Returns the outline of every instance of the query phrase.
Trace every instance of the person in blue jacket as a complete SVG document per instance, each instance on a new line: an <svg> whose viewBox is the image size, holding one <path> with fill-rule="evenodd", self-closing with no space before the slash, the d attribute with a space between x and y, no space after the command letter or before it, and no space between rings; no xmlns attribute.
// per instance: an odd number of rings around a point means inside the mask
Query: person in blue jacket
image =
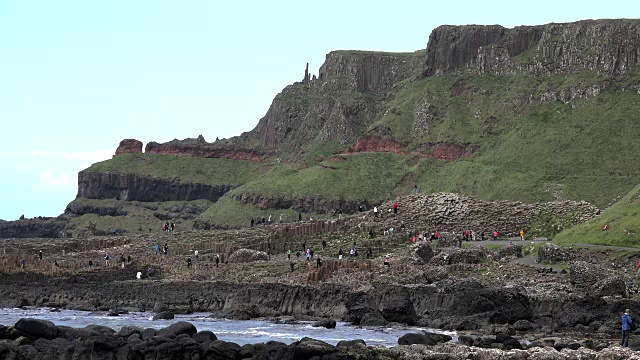
<svg viewBox="0 0 640 360"><path fill-rule="evenodd" d="M630 315L630 310L626 309L624 314L623 314L621 319L622 323L622 335L620 345L623 347L628 347L628 343L632 321L632 319Z"/></svg>

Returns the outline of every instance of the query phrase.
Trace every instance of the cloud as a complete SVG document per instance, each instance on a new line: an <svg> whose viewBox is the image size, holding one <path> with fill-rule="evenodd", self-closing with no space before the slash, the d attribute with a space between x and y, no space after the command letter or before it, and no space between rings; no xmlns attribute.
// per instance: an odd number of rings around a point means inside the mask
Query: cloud
<svg viewBox="0 0 640 360"><path fill-rule="evenodd" d="M103 149L99 150L84 152L48 152L35 150L28 152L0 152L0 157L29 157L52 158L57 158L69 160L92 161L100 161L110 159L114 153L114 149Z"/></svg>
<svg viewBox="0 0 640 360"><path fill-rule="evenodd" d="M77 177L73 177L63 172L57 174L57 175L50 170L48 170L40 173L39 177L41 186L50 188L52 187L75 188L77 180L75 181L73 180L78 178Z"/></svg>

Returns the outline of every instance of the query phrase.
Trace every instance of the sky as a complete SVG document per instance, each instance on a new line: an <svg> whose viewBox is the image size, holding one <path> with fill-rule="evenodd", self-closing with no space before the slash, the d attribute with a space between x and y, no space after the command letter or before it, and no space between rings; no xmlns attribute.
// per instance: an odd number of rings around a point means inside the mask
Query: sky
<svg viewBox="0 0 640 360"><path fill-rule="evenodd" d="M439 25L498 24L508 27L603 18L637 18L640 7L631 1L609 6L593 1L437 1L247 1L144 1L65 1L0 0L0 130L0 219L15 220L21 216L58 216L77 193L77 173L93 163L111 158L121 139L129 138L160 142L202 135L208 141L231 137L252 129L266 112L274 96L289 84L303 79L306 62L315 75L329 51L343 49L390 51L413 51L425 48L431 30Z"/></svg>

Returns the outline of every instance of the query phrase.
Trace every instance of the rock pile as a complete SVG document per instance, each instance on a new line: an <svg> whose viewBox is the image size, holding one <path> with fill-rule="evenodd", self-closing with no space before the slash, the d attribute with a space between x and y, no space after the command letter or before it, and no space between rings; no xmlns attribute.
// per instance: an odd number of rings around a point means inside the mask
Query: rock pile
<svg viewBox="0 0 640 360"><path fill-rule="evenodd" d="M409 229L428 229L434 232L437 228L440 232L453 231L460 233L468 229L473 231L476 238L480 237L480 232L484 231L485 237L489 237L491 231L496 230L502 235L516 236L520 229L527 229L539 219L548 217L556 220L560 227L584 222L598 215L600 210L587 202L563 201L529 204L519 202L503 201L488 202L458 194L450 193L435 193L433 194L416 194L400 197L397 201L399 205L399 213L386 215L381 221L386 225L393 227L403 222ZM382 204L379 209L386 211L392 208L395 201Z"/></svg>
<svg viewBox="0 0 640 360"><path fill-rule="evenodd" d="M268 254L265 252L256 250L246 249L239 249L231 254L229 257L229 263L247 263L259 261L264 261L268 260Z"/></svg>
<svg viewBox="0 0 640 360"><path fill-rule="evenodd" d="M551 243L547 243L539 248L538 253L538 262L543 263L556 263L563 262L567 261L571 259L571 254L567 250L563 249L556 245Z"/></svg>

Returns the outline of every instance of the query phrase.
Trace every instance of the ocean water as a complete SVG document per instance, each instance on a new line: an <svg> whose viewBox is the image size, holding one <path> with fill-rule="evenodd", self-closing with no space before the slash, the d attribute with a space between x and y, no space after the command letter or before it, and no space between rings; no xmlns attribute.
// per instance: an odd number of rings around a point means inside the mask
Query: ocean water
<svg viewBox="0 0 640 360"><path fill-rule="evenodd" d="M396 346L398 338L407 333L414 332L428 331L442 333L457 338L455 332L451 332L417 327L387 328L388 327L362 328L339 321L335 329L317 328L311 326L312 322L302 322L298 324L275 324L269 321L257 320L233 320L210 318L208 313L197 313L186 315L176 315L174 320L165 320L151 321L153 313L143 312L134 312L116 317L110 317L101 312L88 312L68 310L63 310L59 312L51 312L49 308L29 309L16 309L0 308L0 325L13 325L21 318L34 318L48 320L58 325L80 328L92 324L103 325L118 330L124 326L135 326L143 328L154 328L159 329L178 321L187 321L193 324L199 331L208 330L214 332L219 339L236 343L240 345L265 342L273 340L289 344L306 336L335 345L342 340L362 339L369 345L381 345L387 347Z"/></svg>

